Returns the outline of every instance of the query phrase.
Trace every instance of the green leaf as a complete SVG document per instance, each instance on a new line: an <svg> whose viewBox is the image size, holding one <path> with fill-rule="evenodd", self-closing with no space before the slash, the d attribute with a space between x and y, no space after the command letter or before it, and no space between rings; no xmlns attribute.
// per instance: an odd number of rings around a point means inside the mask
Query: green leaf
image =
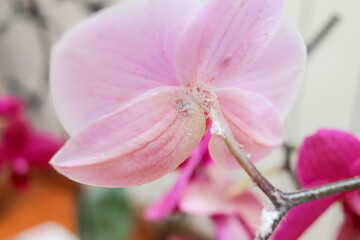
<svg viewBox="0 0 360 240"><path fill-rule="evenodd" d="M133 223L132 213L130 204L123 189L107 188L98 188L92 187L84 189L80 195L79 204L79 234L81 239L86 240L122 240L126 239L131 231Z"/></svg>

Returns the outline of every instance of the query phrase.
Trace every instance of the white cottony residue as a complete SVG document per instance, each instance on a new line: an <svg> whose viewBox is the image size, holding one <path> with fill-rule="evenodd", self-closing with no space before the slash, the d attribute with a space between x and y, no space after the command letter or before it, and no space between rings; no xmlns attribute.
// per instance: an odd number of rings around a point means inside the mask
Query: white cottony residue
<svg viewBox="0 0 360 240"><path fill-rule="evenodd" d="M250 161L251 157L251 154L246 154L246 156Z"/></svg>
<svg viewBox="0 0 360 240"><path fill-rule="evenodd" d="M277 211L273 210L269 210L265 208L262 210L261 221L262 224L261 227L260 227L258 235L259 235L264 238L265 237L272 233L273 230L272 227L275 221L280 217L280 213Z"/></svg>
<svg viewBox="0 0 360 240"><path fill-rule="evenodd" d="M221 127L220 123L217 121L213 119L212 121L211 130L210 128L210 133L213 135L223 136L223 137L225 136L225 132L224 131Z"/></svg>
<svg viewBox="0 0 360 240"><path fill-rule="evenodd" d="M223 137L225 137L226 130L226 126L222 123L222 117L218 103L219 105L215 91L211 86L202 82L198 82L192 87L191 92L191 96L193 101L198 104L202 110L206 113L206 116L212 120L212 123L210 131L212 135L217 135Z"/></svg>

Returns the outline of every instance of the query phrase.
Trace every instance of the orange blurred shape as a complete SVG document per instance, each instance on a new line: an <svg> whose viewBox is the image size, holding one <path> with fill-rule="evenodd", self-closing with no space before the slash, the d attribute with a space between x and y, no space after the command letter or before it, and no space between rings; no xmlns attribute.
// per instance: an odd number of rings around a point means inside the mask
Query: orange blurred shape
<svg viewBox="0 0 360 240"><path fill-rule="evenodd" d="M77 190L76 185L64 178L53 172L43 173L32 173L28 186L21 191L14 189L10 181L6 181L0 184L0 239L12 237L22 231L38 224L49 221L55 221L71 231L75 233L77 216L76 215L76 208Z"/></svg>

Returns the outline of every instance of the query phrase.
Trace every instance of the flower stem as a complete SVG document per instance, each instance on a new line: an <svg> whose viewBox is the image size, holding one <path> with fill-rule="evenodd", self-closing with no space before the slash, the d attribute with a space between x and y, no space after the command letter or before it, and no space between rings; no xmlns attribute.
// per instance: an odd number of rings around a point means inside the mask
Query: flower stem
<svg viewBox="0 0 360 240"><path fill-rule="evenodd" d="M294 184L296 188L296 189L300 189L301 187L293 170L291 166L291 158L292 154L296 149L297 148L288 144L284 143L282 146L283 149L285 154L284 158L285 158L284 164L283 168L287 171Z"/></svg>
<svg viewBox="0 0 360 240"><path fill-rule="evenodd" d="M355 190L360 189L360 177L356 177L354 178L348 179L313 188L305 190L301 190L296 192L290 193L283 193L285 199L290 203L292 207L295 206L312 201L322 198L341 193Z"/></svg>
<svg viewBox="0 0 360 240"><path fill-rule="evenodd" d="M292 207L312 201L329 196L353 190L360 189L360 177L353 178L321 186L289 193L282 192L271 184L261 173L249 159L243 150L241 145L237 142L230 130L222 114L218 105L216 105L214 110L210 115L212 119L214 130L211 129L212 133L223 138L224 141L232 154L252 180L263 192L273 204L275 208L276 216L269 225L269 229L263 229L257 233L255 240L267 240L287 213Z"/></svg>
<svg viewBox="0 0 360 240"><path fill-rule="evenodd" d="M217 127L222 130L215 130L211 129L212 134L216 134L222 137L232 154L252 180L263 192L272 202L277 209L283 206L283 200L281 199L282 193L269 182L254 165L243 150L242 147L236 140L228 126L223 116L219 106L215 104L214 108L210 115L213 121L212 128Z"/></svg>
<svg viewBox="0 0 360 240"><path fill-rule="evenodd" d="M264 193L272 202L276 208L282 206L279 203L278 197L281 196L280 191L273 186L260 172L248 158L242 149L236 141L233 137L229 138L225 137L224 140L227 146L233 155L245 171L251 178L253 181Z"/></svg>

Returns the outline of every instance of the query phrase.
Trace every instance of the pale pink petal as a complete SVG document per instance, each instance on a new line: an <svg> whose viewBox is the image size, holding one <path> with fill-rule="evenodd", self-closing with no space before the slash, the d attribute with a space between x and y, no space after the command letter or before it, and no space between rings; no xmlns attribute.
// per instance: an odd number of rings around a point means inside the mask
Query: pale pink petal
<svg viewBox="0 0 360 240"><path fill-rule="evenodd" d="M284 0L279 0L275 1L271 0L208 0L204 7L188 26L181 37L175 53L175 66L177 75L184 85L189 85L198 81L212 82L217 86L222 85L227 81L231 81L237 78L252 65L271 39L276 31L280 22L285 2Z"/></svg>
<svg viewBox="0 0 360 240"><path fill-rule="evenodd" d="M116 109L119 105L149 89L161 86L179 85L173 65L174 49L183 28L201 6L197 0L153 0L151 1L132 1L102 11L68 32L54 50L51 68L51 88L54 104L62 122L68 132L73 134L82 129L95 119Z"/></svg>
<svg viewBox="0 0 360 240"><path fill-rule="evenodd" d="M224 89L216 90L221 110L229 127L238 143L242 145L245 152L251 155L251 160L255 161L262 157L268 153L282 142L284 137L282 122L275 107L266 99L251 92L233 88L228 88ZM221 137L214 135L210 141L209 148L210 154L213 160L229 168L239 167L239 165L228 149L225 143Z"/></svg>
<svg viewBox="0 0 360 240"><path fill-rule="evenodd" d="M212 216L219 214L235 214L243 216L248 221L253 223L255 225L259 223L262 205L253 194L247 192L243 192L234 197L230 193L230 189L234 183L226 174L226 172L218 168L214 165L209 167L204 170L204 173L195 180L193 180L184 193L179 204L179 208L184 212L197 215Z"/></svg>
<svg viewBox="0 0 360 240"><path fill-rule="evenodd" d="M253 194L247 191L236 196L233 202L237 208L237 212L239 217L240 217L247 223L248 223L250 229L253 233L257 232L258 229L261 224L261 217L263 206L263 205L257 197Z"/></svg>
<svg viewBox="0 0 360 240"><path fill-rule="evenodd" d="M287 214L283 219L271 238L271 240L293 240L298 239L305 232L307 228L311 226L314 221L333 203L338 199L338 195L329 197L310 202L293 208Z"/></svg>
<svg viewBox="0 0 360 240"><path fill-rule="evenodd" d="M273 103L279 112L282 119L284 119L290 110L297 95L297 94L301 80L302 73L305 67L306 57L306 48L304 42L296 28L284 17L280 26L274 36L259 57L249 69L235 81L230 84L241 89L248 90L265 97L271 102Z"/></svg>
<svg viewBox="0 0 360 240"><path fill-rule="evenodd" d="M237 216L231 216L220 215L212 217L214 222L215 222L216 240L253 240L255 236L254 232L251 230L249 226L244 220Z"/></svg>
<svg viewBox="0 0 360 240"><path fill-rule="evenodd" d="M178 207L179 202L182 195L188 186L193 175L196 169L202 161L204 156L208 150L207 146L210 138L210 134L208 132L205 137L201 142L182 167L181 172L177 181L173 188L169 191L161 198L155 203L146 209L144 213L144 218L151 220L157 220L162 219L167 217L175 211Z"/></svg>
<svg viewBox="0 0 360 240"><path fill-rule="evenodd" d="M212 166L205 168L202 172L197 178L193 179L191 183L187 188L183 195L179 204L179 209L184 212L192 214L199 215L211 216L216 214L225 213L231 213L236 212L236 207L232 204L228 204L232 201L227 194L233 184L232 179L227 176L225 171L216 167L217 166L213 165Z"/></svg>
<svg viewBox="0 0 360 240"><path fill-rule="evenodd" d="M146 183L156 179L173 170L189 156L201 140L205 127L204 114L194 102L184 93L185 89L178 87L165 87L150 91L138 97L114 112L100 118L69 140L65 145L54 157L51 162L58 171L72 179L79 182L93 185L111 187L124 187Z"/></svg>
<svg viewBox="0 0 360 240"><path fill-rule="evenodd" d="M299 151L299 155L296 169L297 175L302 184L305 186L317 181L332 182L353 177L351 166L360 156L360 141L352 135L343 131L328 129L321 129L313 135L306 138Z"/></svg>
<svg viewBox="0 0 360 240"><path fill-rule="evenodd" d="M191 155L184 163L181 167L181 172L179 177L173 188L169 191L162 197L156 202L145 210L144 215L145 218L151 220L157 220L165 218L177 210L178 206L180 200L182 195L190 183L192 178L196 170L201 164L205 164L209 162L210 158L208 151L208 145L211 135L209 130L203 138L200 143L195 150Z"/></svg>

